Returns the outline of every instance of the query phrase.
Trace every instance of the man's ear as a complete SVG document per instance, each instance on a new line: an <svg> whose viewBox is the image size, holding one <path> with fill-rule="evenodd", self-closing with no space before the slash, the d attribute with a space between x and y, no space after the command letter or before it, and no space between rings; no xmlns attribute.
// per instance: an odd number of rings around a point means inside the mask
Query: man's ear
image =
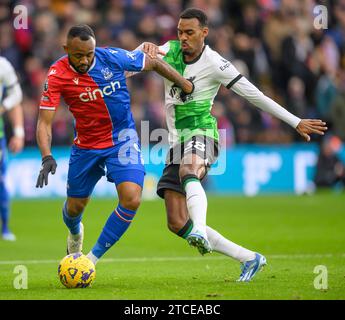
<svg viewBox="0 0 345 320"><path fill-rule="evenodd" d="M67 45L63 45L63 48L66 54L68 54L68 49Z"/></svg>
<svg viewBox="0 0 345 320"><path fill-rule="evenodd" d="M208 27L204 27L203 30L203 34L205 38L207 37L209 32L209 28Z"/></svg>

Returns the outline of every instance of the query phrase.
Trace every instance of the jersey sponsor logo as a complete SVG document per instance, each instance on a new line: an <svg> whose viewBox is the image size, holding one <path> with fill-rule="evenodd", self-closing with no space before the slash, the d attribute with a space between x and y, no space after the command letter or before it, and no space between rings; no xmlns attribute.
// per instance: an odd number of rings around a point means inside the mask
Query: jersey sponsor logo
<svg viewBox="0 0 345 320"><path fill-rule="evenodd" d="M79 82L79 78L74 78L72 81L73 81L77 86Z"/></svg>
<svg viewBox="0 0 345 320"><path fill-rule="evenodd" d="M96 101L99 97L103 98L104 96L108 96L115 92L116 92L116 90L121 88L120 82L118 81L113 81L108 85L102 88L97 88L92 91L91 92L91 87L86 87L85 90L87 92L80 93L79 97L82 102Z"/></svg>
<svg viewBox="0 0 345 320"><path fill-rule="evenodd" d="M105 80L108 80L112 78L113 74L108 68L104 68L106 69L102 69L101 71L103 75Z"/></svg>
<svg viewBox="0 0 345 320"><path fill-rule="evenodd" d="M223 71L228 68L230 67L231 63L228 61L224 59L221 59L225 64L219 67L220 70Z"/></svg>

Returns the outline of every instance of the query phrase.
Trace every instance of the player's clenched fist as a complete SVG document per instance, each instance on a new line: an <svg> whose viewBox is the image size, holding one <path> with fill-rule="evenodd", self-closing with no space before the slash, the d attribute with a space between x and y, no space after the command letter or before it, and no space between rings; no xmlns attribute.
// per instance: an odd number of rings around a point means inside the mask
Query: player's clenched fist
<svg viewBox="0 0 345 320"><path fill-rule="evenodd" d="M48 183L48 176L50 171L52 173L50 174L55 174L57 166L57 164L54 158L50 155L46 156L42 159L42 166L37 180L36 187L36 188L40 187L41 189L43 186L43 182L46 186Z"/></svg>

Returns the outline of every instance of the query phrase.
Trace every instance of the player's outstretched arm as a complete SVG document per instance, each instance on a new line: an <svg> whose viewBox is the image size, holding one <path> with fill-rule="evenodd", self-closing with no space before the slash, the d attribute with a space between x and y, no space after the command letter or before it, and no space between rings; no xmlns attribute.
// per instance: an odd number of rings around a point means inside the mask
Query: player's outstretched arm
<svg viewBox="0 0 345 320"><path fill-rule="evenodd" d="M36 187L42 188L44 184L47 185L48 183L48 177L49 173L55 174L56 169L57 165L55 160L52 156L51 152L52 132L52 125L55 111L45 110L41 109L39 113L37 125L36 136L37 142L41 153L42 159L42 166L37 180Z"/></svg>
<svg viewBox="0 0 345 320"><path fill-rule="evenodd" d="M233 85L231 89L238 94L246 99L257 107L266 112L267 112L285 122L295 129L305 140L309 142L310 138L309 134L315 133L316 134L323 135L326 130L327 130L326 123L321 120L317 119L301 119L297 117L288 111L270 98L266 96L256 87L246 79L243 77Z"/></svg>
<svg viewBox="0 0 345 320"><path fill-rule="evenodd" d="M186 79L183 77L174 69L167 63L163 60L158 58L151 59L148 55L145 55L145 66L143 70L146 71L150 71L154 70L155 71L162 76L167 79L174 83L186 94L191 94L194 90L194 85L191 81Z"/></svg>

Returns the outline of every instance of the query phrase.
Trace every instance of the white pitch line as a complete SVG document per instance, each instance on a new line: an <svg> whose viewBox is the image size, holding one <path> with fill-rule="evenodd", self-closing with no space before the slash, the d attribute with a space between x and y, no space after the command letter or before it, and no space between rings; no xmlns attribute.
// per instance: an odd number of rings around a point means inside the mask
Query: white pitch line
<svg viewBox="0 0 345 320"><path fill-rule="evenodd" d="M224 260L229 259L229 257L221 256L208 256L204 257L153 257L131 258L105 258L100 260L99 262L104 263L122 263L129 262L133 263L144 262L157 262L180 261L187 261ZM338 257L345 258L345 253L341 254L286 254L266 255L267 259L295 259L318 258L327 258ZM21 264L25 265L32 264L52 264L59 263L60 260L14 260L10 261L0 261L0 265L17 265Z"/></svg>

